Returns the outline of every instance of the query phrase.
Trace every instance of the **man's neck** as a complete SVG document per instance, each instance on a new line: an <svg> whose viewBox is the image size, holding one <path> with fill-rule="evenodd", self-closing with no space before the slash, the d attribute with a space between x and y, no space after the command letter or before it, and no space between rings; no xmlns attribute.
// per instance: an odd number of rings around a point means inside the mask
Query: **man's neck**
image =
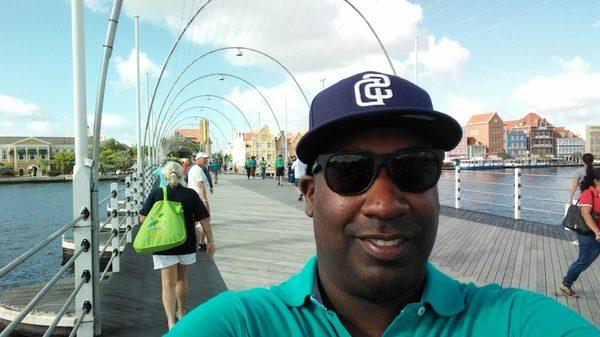
<svg viewBox="0 0 600 337"><path fill-rule="evenodd" d="M425 280L423 276L419 283L421 286L411 287L406 291L388 299L374 302L357 297L344 291L326 279L320 278L319 283L322 298L327 308L336 312L342 323L353 337L370 336L381 336L385 330L393 321L405 306L411 303L418 302L422 296L423 286Z"/></svg>

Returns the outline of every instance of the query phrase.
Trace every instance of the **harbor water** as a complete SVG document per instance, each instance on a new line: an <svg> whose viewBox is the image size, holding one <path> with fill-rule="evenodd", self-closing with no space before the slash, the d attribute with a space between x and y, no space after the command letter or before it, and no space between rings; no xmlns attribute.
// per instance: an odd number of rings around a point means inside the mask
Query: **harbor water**
<svg viewBox="0 0 600 337"><path fill-rule="evenodd" d="M55 183L0 185L0 266L3 267L30 248L48 236L73 219L72 214L72 182L67 182ZM0 280L0 291L26 285L34 284L48 281L61 267L62 256L61 241L60 236ZM111 181L102 181L99 185L99 200L108 196ZM72 231L68 230L64 235L72 235ZM106 218L105 213L100 216Z"/></svg>

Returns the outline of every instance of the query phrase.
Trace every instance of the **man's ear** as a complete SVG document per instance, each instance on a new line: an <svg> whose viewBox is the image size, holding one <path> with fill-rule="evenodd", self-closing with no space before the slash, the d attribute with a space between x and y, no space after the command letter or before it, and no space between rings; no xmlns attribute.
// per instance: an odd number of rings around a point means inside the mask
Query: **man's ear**
<svg viewBox="0 0 600 337"><path fill-rule="evenodd" d="M305 214L310 217L314 216L313 215L313 204L314 190L315 184L314 177L309 175L305 175L300 179L299 186L305 197Z"/></svg>

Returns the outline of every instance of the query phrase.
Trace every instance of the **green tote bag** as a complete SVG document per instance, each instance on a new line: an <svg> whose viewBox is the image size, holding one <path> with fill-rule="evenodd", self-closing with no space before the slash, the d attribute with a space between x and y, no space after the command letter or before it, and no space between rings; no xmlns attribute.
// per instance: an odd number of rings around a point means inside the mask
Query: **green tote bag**
<svg viewBox="0 0 600 337"><path fill-rule="evenodd" d="M133 244L134 249L139 253L151 253L163 251L180 245L184 243L186 239L186 234L185 221L183 215L183 209L181 203L167 200L166 188L163 188L163 200L155 202L147 217L141 225Z"/></svg>

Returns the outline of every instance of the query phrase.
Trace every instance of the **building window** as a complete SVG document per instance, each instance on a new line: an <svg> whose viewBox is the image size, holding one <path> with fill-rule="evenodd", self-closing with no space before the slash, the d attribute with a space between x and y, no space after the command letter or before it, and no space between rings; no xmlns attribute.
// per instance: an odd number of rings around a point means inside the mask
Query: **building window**
<svg viewBox="0 0 600 337"><path fill-rule="evenodd" d="M29 152L29 158L30 160L34 160L35 158L35 152Z"/></svg>
<svg viewBox="0 0 600 337"><path fill-rule="evenodd" d="M18 160L22 160L20 161L24 160L24 153L18 153Z"/></svg>
<svg viewBox="0 0 600 337"><path fill-rule="evenodd" d="M8 150L4 149L2 151L2 160L7 160L7 151Z"/></svg>

